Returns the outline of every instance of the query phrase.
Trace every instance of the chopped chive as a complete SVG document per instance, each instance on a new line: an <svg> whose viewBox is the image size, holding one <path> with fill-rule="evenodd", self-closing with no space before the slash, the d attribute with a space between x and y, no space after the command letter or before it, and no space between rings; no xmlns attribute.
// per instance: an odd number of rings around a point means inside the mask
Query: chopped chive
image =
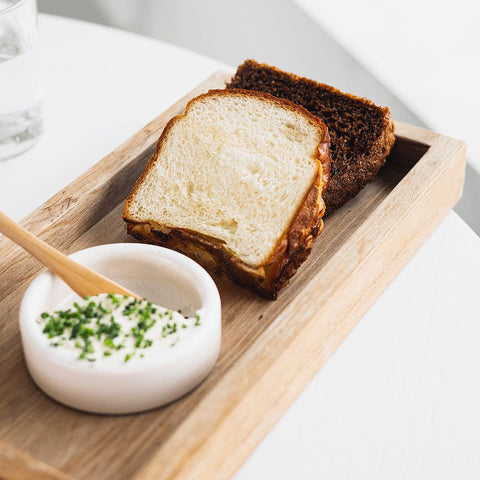
<svg viewBox="0 0 480 480"><path fill-rule="evenodd" d="M101 356L107 357L111 356L115 350L134 349L124 356L124 362L129 361L138 349L146 349L152 347L154 340L147 337L148 332L159 322L160 337L165 338L169 337L173 339L169 346L174 346L180 341L180 336L170 337L181 329L189 328L192 324L196 326L200 325L200 314L193 318L182 315L182 309L177 311L185 320L176 322L177 310L159 308L149 301L109 293L101 297L85 297L82 301L74 302L72 308L54 311L54 313L42 312L37 320L47 338L51 340L49 344L54 347L62 345L76 348L79 352L79 359L93 362ZM118 316L125 319L132 327L122 328L122 323L115 320ZM137 352L143 359L144 353ZM95 347L100 344L100 351Z"/></svg>

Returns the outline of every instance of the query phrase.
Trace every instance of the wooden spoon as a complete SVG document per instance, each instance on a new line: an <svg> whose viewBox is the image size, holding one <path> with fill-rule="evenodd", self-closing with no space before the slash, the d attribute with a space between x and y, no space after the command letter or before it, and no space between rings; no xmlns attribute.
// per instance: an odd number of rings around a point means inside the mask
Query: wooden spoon
<svg viewBox="0 0 480 480"><path fill-rule="evenodd" d="M35 257L44 265L57 275L77 293L80 297L93 296L102 293L110 293L124 295L128 295L136 298L140 297L114 282L82 265L76 262L56 249L47 244L27 231L0 211L0 232L9 238L18 245Z"/></svg>

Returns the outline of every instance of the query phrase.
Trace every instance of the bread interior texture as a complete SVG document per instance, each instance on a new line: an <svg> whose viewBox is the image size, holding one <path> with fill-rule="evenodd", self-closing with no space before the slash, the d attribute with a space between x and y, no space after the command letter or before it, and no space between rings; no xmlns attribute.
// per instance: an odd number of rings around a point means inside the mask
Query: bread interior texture
<svg viewBox="0 0 480 480"><path fill-rule="evenodd" d="M319 173L318 146L322 139L318 126L307 117L274 102L248 95L214 96L198 97L191 103L186 114L175 119L167 128L160 142L156 157L137 186L128 207L130 219L140 222L150 222L165 227L188 229L216 239L244 262L251 265L261 265L267 262L283 234L287 231L314 180Z"/></svg>

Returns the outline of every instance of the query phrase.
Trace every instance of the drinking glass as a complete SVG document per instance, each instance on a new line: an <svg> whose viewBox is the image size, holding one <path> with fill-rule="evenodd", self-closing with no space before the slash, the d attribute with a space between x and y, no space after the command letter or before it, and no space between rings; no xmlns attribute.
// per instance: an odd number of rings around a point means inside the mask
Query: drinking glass
<svg viewBox="0 0 480 480"><path fill-rule="evenodd" d="M37 0L0 0L0 160L12 157L21 153L30 148L37 140L42 131L41 94L38 78Z"/></svg>

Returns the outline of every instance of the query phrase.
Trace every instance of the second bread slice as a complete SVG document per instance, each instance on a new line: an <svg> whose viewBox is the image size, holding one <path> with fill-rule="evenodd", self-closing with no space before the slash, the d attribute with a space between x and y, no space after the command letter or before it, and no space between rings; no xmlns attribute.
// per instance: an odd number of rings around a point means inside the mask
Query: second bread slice
<svg viewBox="0 0 480 480"><path fill-rule="evenodd" d="M328 134L324 124L301 107L269 95L237 90L215 90L194 99L188 104L185 114L173 118L167 125L159 140L157 149L126 201L123 214L129 233L141 240L166 246L187 254L208 268L220 268L234 281L268 298L273 298L308 255L314 241L322 229L323 202L321 193L328 180L329 165Z"/></svg>

